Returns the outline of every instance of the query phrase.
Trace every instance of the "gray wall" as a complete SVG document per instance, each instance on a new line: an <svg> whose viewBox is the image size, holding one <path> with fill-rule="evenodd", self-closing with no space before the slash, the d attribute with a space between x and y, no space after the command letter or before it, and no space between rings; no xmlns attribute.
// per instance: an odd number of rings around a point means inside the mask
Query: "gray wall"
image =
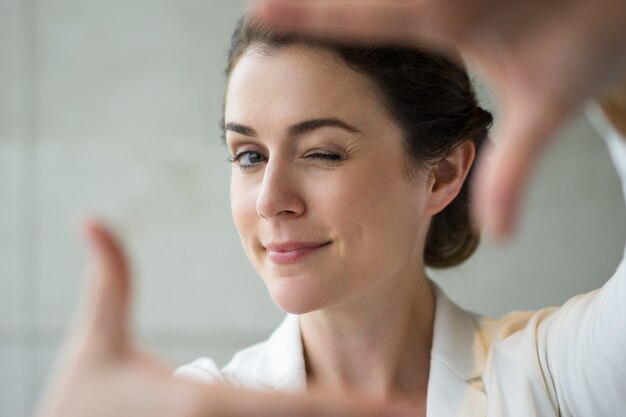
<svg viewBox="0 0 626 417"><path fill-rule="evenodd" d="M0 0L0 416L27 417L42 385L74 307L81 284L82 251L71 229L80 213L98 213L108 220L122 236L132 257L136 281L135 320L138 337L175 366L207 354L224 363L235 350L266 337L281 318L243 254L229 214L227 150L220 144L219 120L224 79L222 74L230 32L243 7L238 2L209 0L108 0ZM471 309L496 316L513 309L525 309L563 303L570 296L602 285L618 263L626 234L626 223L618 183L603 144L583 117L574 120L562 133L563 138L541 163L527 201L522 232L510 246L498 247L487 241L471 261L454 271L432 273L452 298Z"/></svg>

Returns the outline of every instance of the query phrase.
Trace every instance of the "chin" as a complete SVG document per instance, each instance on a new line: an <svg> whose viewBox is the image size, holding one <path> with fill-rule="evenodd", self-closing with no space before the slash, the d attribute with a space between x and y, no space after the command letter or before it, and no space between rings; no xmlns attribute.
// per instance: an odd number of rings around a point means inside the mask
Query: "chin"
<svg viewBox="0 0 626 417"><path fill-rule="evenodd" d="M294 278L283 278L275 282L268 286L268 290L275 305L282 310L290 314L301 315L324 308L329 303L318 288L314 288L308 283L303 283L304 278L292 277Z"/></svg>

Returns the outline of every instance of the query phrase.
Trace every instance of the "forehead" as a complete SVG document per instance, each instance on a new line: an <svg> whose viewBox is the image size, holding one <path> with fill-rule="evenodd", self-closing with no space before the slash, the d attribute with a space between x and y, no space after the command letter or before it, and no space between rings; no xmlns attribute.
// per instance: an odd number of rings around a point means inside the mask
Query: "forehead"
<svg viewBox="0 0 626 417"><path fill-rule="evenodd" d="M349 120L364 127L384 117L383 108L372 83L366 76L351 69L333 52L325 49L294 45L271 51L267 51L257 48L250 49L241 57L230 75L226 98L225 114L226 120L258 125L268 125L272 123L291 123L314 117L335 117Z"/></svg>

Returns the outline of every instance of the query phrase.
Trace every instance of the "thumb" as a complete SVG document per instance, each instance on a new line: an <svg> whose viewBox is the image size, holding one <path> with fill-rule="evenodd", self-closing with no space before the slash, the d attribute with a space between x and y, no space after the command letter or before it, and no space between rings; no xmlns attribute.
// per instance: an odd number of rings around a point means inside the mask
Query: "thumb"
<svg viewBox="0 0 626 417"><path fill-rule="evenodd" d="M82 238L87 247L88 255L84 300L85 304L81 310L82 315L79 319L86 331L86 335L92 340L104 344L106 348L117 350L126 348L129 341L129 331L128 326L130 305L130 278L128 263L123 249L121 245L107 228L96 220L89 219L82 222L80 229Z"/></svg>

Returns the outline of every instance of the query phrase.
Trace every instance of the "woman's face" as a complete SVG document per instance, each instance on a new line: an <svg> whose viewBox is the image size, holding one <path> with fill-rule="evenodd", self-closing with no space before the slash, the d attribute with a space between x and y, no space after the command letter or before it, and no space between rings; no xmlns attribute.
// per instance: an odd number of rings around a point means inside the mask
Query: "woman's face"
<svg viewBox="0 0 626 417"><path fill-rule="evenodd" d="M225 106L226 140L231 155L235 160L232 168L231 189L232 214L246 254L263 279L275 303L288 312L299 314L349 303L382 285L392 285L408 273L414 276L422 266L423 242L428 223L424 205L427 183L409 178L407 159L401 143L401 131L388 117L367 78L349 68L331 52L309 47L291 46L270 53L251 49L242 56L230 76Z"/></svg>

